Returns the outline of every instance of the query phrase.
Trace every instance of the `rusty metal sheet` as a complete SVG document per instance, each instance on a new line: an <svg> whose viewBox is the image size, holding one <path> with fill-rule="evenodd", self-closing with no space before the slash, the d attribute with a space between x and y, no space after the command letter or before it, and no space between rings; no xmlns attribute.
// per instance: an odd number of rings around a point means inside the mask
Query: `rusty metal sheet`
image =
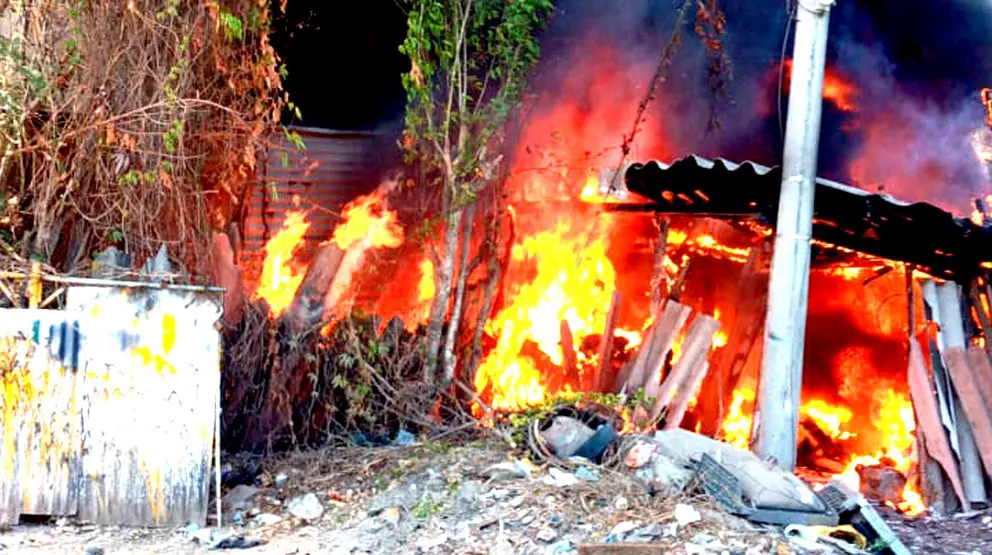
<svg viewBox="0 0 992 555"><path fill-rule="evenodd" d="M77 509L77 497L81 463L81 420L78 408L77 381L79 343L79 325L71 316L61 312L32 309L7 309L0 318L0 428L3 434L0 449L0 523L16 523L21 514L31 514L61 516L74 514Z"/></svg>
<svg viewBox="0 0 992 555"><path fill-rule="evenodd" d="M215 420L220 388L220 337L215 325L222 311L218 294L192 291L95 287L71 287L67 293L67 310L80 314L84 322L84 351L88 360L78 387L83 425L82 486L79 493L79 517L102 524L165 526L195 522L205 524Z"/></svg>
<svg viewBox="0 0 992 555"><path fill-rule="evenodd" d="M280 228L289 210L311 210L308 219L310 226L304 238L308 246L316 245L330 237L338 221L337 214L346 203L361 195L372 192L386 173L395 169L402 160L395 135L363 132L349 132L293 127L307 146L302 152L280 134L271 135L266 154L257 172L257 178L245 207L241 234L243 241L239 263L247 275L256 275L264 258L264 245ZM313 254L308 251L303 258Z"/></svg>

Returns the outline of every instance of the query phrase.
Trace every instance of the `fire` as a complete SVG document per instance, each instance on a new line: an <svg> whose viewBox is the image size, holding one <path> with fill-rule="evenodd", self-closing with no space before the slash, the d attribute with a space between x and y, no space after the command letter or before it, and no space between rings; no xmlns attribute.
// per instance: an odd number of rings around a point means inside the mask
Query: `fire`
<svg viewBox="0 0 992 555"><path fill-rule="evenodd" d="M273 316L278 317L286 310L293 301L306 272L306 267L293 261L293 256L298 247L302 245L304 236L310 225L306 220L306 213L302 211L289 211L279 232L266 243L265 248L266 255L260 280L253 296L254 300L265 299Z"/></svg>
<svg viewBox="0 0 992 555"><path fill-rule="evenodd" d="M408 331L412 332L416 330L418 326L425 324L429 318L431 306L435 293L434 274L434 269L433 264L430 258L425 256L419 265L420 278L417 288L417 296L416 307L406 320L405 326Z"/></svg>
<svg viewBox="0 0 992 555"><path fill-rule="evenodd" d="M856 470L858 465L879 465L885 459L892 461L895 470L910 476L915 460L915 420L912 403L905 395L884 387L875 396L871 425L882 440L881 448L873 455L852 454L844 470L833 477L857 492L860 488L860 478ZM753 388L741 387L733 391L733 399L720 430L721 440L743 449L749 448L752 425L752 412L756 396ZM835 440L845 441L855 436L848 428L855 424L853 411L846 407L836 405L821 399L814 399L801 404L800 413L811 420L825 433ZM913 481L908 480L897 508L907 515L914 516L922 513L925 509L921 495Z"/></svg>
<svg viewBox="0 0 992 555"><path fill-rule="evenodd" d="M850 422L854 414L847 408L832 405L823 400L815 399L803 404L801 411L802 414L812 419L820 429L829 434L831 438L843 440L850 438L852 434L841 429Z"/></svg>
<svg viewBox="0 0 992 555"><path fill-rule="evenodd" d="M854 112L858 110L856 99L859 93L857 86L851 81L833 69L829 67L825 70L823 86L823 98L831 103L840 110L846 112ZM785 60L784 69L787 79L791 78L792 64L792 59Z"/></svg>
<svg viewBox="0 0 992 555"><path fill-rule="evenodd" d="M587 243L582 236L570 237L568 224L561 224L555 229L527 237L512 248L513 263L531 268L533 279L520 285L511 303L487 323L487 332L497 339L496 346L482 362L476 374L475 385L477 391L485 393L493 409L519 410L545 401L552 394L574 391L580 384L572 376L556 384L549 383L547 370L531 357L520 353L531 342L555 365L562 365L561 336L561 321L566 320L574 337L579 338L601 332L605 328L607 313L615 286L615 272L606 254L606 244L602 237Z"/></svg>
<svg viewBox="0 0 992 555"><path fill-rule="evenodd" d="M433 265L429 258L426 258L420 263L421 279L418 285L418 302L424 303L433 300L435 292Z"/></svg>
<svg viewBox="0 0 992 555"><path fill-rule="evenodd" d="M360 245L364 249L375 247L395 248L402 244L404 237L403 229L399 223L396 213L385 208L384 194L377 192L358 198L347 205L342 214L342 221L334 230L332 239L342 251L346 251L353 246Z"/></svg>
<svg viewBox="0 0 992 555"><path fill-rule="evenodd" d="M904 395L889 389L879 390L875 398L876 410L872 422L882 435L884 445L873 455L853 456L844 471L835 477L856 491L860 486L860 478L856 471L857 465L876 465L881 463L883 458L893 462L896 470L907 475L911 470L915 461L915 417L912 402ZM902 493L903 501L898 504L897 508L911 517L925 512L921 495L912 480L908 480Z"/></svg>
<svg viewBox="0 0 992 555"><path fill-rule="evenodd" d="M754 390L749 388L737 388L733 393L733 398L726 416L721 426L721 434L723 441L742 449L749 449L752 426L752 420L750 410L745 413L744 406L746 402L752 408L756 397Z"/></svg>

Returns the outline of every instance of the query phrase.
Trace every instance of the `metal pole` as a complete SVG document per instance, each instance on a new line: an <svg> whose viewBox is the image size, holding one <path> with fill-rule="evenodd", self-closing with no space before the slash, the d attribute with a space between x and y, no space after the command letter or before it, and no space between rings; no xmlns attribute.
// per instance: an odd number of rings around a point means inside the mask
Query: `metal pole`
<svg viewBox="0 0 992 555"><path fill-rule="evenodd" d="M833 0L797 0L796 26L783 158L782 179L773 256L770 271L770 281L756 419L756 450L763 458L775 460L783 469L792 471L795 466L805 330L806 324L813 207L829 14Z"/></svg>

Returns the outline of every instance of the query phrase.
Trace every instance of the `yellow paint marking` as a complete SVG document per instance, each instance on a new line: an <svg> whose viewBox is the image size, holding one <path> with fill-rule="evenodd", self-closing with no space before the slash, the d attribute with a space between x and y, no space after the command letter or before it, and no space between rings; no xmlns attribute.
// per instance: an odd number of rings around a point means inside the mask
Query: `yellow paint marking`
<svg viewBox="0 0 992 555"><path fill-rule="evenodd" d="M171 314L164 314L163 317L162 342L163 351L166 355L170 353L175 344L176 336L176 318Z"/></svg>

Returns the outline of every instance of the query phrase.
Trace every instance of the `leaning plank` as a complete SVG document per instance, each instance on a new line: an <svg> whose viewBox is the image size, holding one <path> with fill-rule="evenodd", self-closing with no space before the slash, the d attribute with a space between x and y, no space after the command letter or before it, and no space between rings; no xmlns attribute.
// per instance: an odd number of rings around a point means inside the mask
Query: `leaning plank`
<svg viewBox="0 0 992 555"><path fill-rule="evenodd" d="M313 325L320 321L325 309L324 304L325 298L330 290L335 277L344 259L345 254L334 242L328 242L320 246L314 258L307 271L291 307L287 313L286 318L301 328Z"/></svg>
<svg viewBox="0 0 992 555"><path fill-rule="evenodd" d="M560 325L560 347L562 350L564 368L568 376L573 376L577 375L577 358L574 346L573 336L567 320L562 319Z"/></svg>
<svg viewBox="0 0 992 555"><path fill-rule="evenodd" d="M639 375L643 376L646 363L646 359L655 339L655 331L657 327L657 322L654 322L643 335L644 338L633 360L624 365L614 382L614 392L633 392L637 388L630 388L633 381L633 376Z"/></svg>
<svg viewBox="0 0 992 555"><path fill-rule="evenodd" d="M692 370L704 363L711 347L713 338L720 326L719 322L707 315L699 314L690 325L682 350L680 359L662 384L656 395L651 395L647 388L645 392L648 397L655 397L656 401L651 412L651 420L657 419L663 409L670 405L677 390L684 390L689 384Z"/></svg>
<svg viewBox="0 0 992 555"><path fill-rule="evenodd" d="M923 295L925 310L930 321L937 324L937 332L934 339L928 339L929 349L931 357L934 383L936 389L942 425L947 429L951 448L955 454L959 454L960 450L958 437L950 392L950 379L943 370L943 364L941 360L941 352L945 346L944 334L937 287L933 279L922 279L921 284L921 291Z"/></svg>
<svg viewBox="0 0 992 555"><path fill-rule="evenodd" d="M921 347L915 338L910 338L910 349L908 371L908 380L910 391L918 421L918 425L922 434L926 451L930 457L939 463L948 477L964 509L969 510L970 504L966 496L955 458L943 428L938 402L931 389L926 366Z"/></svg>
<svg viewBox="0 0 992 555"><path fill-rule="evenodd" d="M965 415L960 397L954 393L952 386L948 391L952 403L951 407L958 438L959 455L961 463L960 467L966 494L969 500L976 503L985 503L988 499L986 493L981 458L974 433ZM962 300L960 286L953 282L947 282L936 286L940 317L939 324L945 341L940 349L943 365L949 376L948 359L948 352L959 349L963 352L966 347L962 309Z"/></svg>
<svg viewBox="0 0 992 555"><path fill-rule="evenodd" d="M978 390L982 397L984 404L988 407L992 407L992 360L990 360L988 351L982 348L973 346L968 349L968 361L974 375Z"/></svg>
<svg viewBox="0 0 992 555"><path fill-rule="evenodd" d="M670 300L666 305L655 333L655 337L640 376L633 376L628 391L635 391L639 388L644 387L646 397L652 397L657 396L661 380L661 373L663 369L669 352L680 331L691 312L691 308Z"/></svg>
<svg viewBox="0 0 992 555"><path fill-rule="evenodd" d="M595 379L593 382L594 386L598 392L606 392L608 381L612 372L612 356L614 341L614 334L616 326L621 298L621 292L618 290L613 293L611 298L611 302L606 321L604 332L601 337L599 349L599 364Z"/></svg>
<svg viewBox="0 0 992 555"><path fill-rule="evenodd" d="M990 416L988 406L984 403L976 380L968 362L967 353L961 348L950 348L945 354L952 379L964 410L966 420L970 424L982 463L988 476L992 477L992 416Z"/></svg>
<svg viewBox="0 0 992 555"><path fill-rule="evenodd" d="M685 388L678 391L676 396L672 403L665 421L664 429L671 430L679 427L690 405L693 398L697 393L709 369L709 364L704 358L701 364L696 364L697 368L692 373L689 382Z"/></svg>

